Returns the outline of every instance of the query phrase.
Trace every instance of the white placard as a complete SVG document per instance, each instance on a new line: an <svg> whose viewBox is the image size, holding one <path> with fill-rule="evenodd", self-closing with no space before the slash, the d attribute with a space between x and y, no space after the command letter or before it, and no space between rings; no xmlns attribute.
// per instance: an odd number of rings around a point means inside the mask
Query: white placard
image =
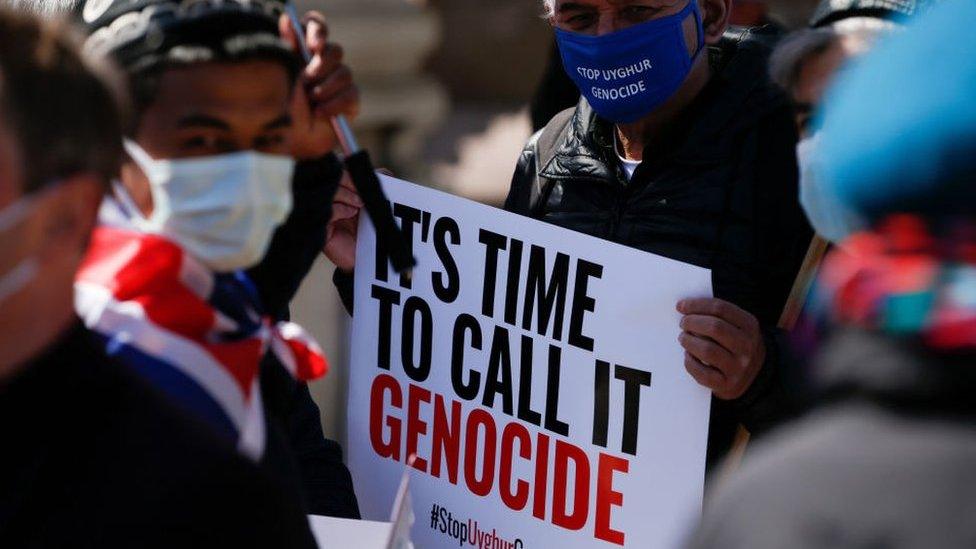
<svg viewBox="0 0 976 549"><path fill-rule="evenodd" d="M311 515L308 517L310 528L320 549L347 548L354 547L360 549L387 549L389 540L393 527L393 523L346 519Z"/></svg>
<svg viewBox="0 0 976 549"><path fill-rule="evenodd" d="M377 261L375 232L365 219L359 229L349 401L349 460L364 518L386 520L409 455L417 455L411 489L417 519L411 536L417 547L676 547L701 508L710 395L685 372L676 304L680 298L711 296L710 272L394 179L382 178L399 223L410 233L418 263L410 278L397 276L384 261Z"/></svg>

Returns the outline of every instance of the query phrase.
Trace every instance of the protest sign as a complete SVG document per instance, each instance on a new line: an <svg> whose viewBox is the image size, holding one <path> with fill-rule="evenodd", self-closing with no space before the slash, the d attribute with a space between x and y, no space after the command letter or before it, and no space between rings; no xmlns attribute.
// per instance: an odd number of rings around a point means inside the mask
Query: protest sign
<svg viewBox="0 0 976 549"><path fill-rule="evenodd" d="M676 304L680 298L711 296L709 272L391 178L382 180L397 219L412 242L418 265L410 277L395 274L377 250L375 234L366 220L359 226L349 398L349 462L365 519L387 519L405 463L416 454L411 490L418 517L411 536L417 547L675 547L701 507L710 394L685 372Z"/></svg>
<svg viewBox="0 0 976 549"><path fill-rule="evenodd" d="M405 470L395 497L393 509L390 515L391 522L345 519L321 516L308 515L309 525L320 549L356 547L358 549L410 549L414 547L410 539L410 530L415 521L409 489L409 476Z"/></svg>

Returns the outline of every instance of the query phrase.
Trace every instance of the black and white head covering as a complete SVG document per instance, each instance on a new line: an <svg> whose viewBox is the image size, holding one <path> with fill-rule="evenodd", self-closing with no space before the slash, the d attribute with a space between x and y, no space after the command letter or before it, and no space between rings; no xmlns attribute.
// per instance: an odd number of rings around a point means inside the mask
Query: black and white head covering
<svg viewBox="0 0 976 549"><path fill-rule="evenodd" d="M77 15L90 34L83 48L92 55L111 57L124 69L131 74L163 66L228 61L257 56L279 59L293 70L298 64L298 56L279 36L278 19L285 7L280 0L85 0L78 6Z"/></svg>
<svg viewBox="0 0 976 549"><path fill-rule="evenodd" d="M821 0L810 21L810 27L819 28L828 26L845 19L860 17L894 20L899 20L917 15L928 8L936 0Z"/></svg>

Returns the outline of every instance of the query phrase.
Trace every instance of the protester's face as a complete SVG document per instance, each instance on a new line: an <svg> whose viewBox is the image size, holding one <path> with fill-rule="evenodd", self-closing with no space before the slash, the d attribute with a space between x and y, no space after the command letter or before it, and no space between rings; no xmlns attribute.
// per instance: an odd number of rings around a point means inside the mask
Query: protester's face
<svg viewBox="0 0 976 549"><path fill-rule="evenodd" d="M248 150L271 154L289 155L292 120L290 113L290 102L293 84L285 67L273 61L255 60L232 63L209 63L167 70L160 75L154 100L140 117L135 136L137 143L152 157L158 159L174 159L217 155ZM137 205L146 216L153 210L149 184L144 175L131 161L122 168L122 180Z"/></svg>
<svg viewBox="0 0 976 549"><path fill-rule="evenodd" d="M160 78L155 99L140 119L135 139L153 158L183 158L216 155L248 150L272 154L287 154L289 150L289 131L291 127L289 104L292 86L288 73L281 64L270 61L247 61L238 63L202 64L165 71Z"/></svg>
<svg viewBox="0 0 976 549"><path fill-rule="evenodd" d="M73 319L72 295L73 279L81 260L94 220L102 185L92 176L77 176L49 185L25 198L23 191L24 169L16 140L0 114L0 216L6 215L5 226L0 234L0 384L19 366L54 340Z"/></svg>
<svg viewBox="0 0 976 549"><path fill-rule="evenodd" d="M807 136L811 130L811 121L820 104L836 73L848 58L846 51L842 44L838 42L822 53L810 56L801 64L796 84L793 90L793 98L795 105L796 124L801 136Z"/></svg>

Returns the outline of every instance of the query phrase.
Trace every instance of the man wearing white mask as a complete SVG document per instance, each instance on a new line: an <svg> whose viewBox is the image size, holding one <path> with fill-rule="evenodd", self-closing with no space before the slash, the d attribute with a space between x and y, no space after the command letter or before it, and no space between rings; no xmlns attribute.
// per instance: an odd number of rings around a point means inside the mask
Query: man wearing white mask
<svg viewBox="0 0 976 549"><path fill-rule="evenodd" d="M325 23L314 13L306 21L308 43L315 57L307 67L299 65L281 3L273 0L194 2L173 0L107 1L89 0L76 10L90 33L85 50L115 59L128 74L136 115L124 145L129 158L102 209L99 226L76 282L79 313L89 327L105 336L107 350L168 395L171 400L206 424L217 438L235 446L242 453L310 490L307 477L299 482L285 434L292 417L272 417L268 410L264 360L270 351L300 384L324 374L327 366L319 348L296 325L286 322L287 304L323 246L332 201L341 177L328 116L355 113L359 98L338 46L327 43ZM339 486L328 487L342 499L340 511L309 505L316 514L358 515L347 470L335 459Z"/></svg>

